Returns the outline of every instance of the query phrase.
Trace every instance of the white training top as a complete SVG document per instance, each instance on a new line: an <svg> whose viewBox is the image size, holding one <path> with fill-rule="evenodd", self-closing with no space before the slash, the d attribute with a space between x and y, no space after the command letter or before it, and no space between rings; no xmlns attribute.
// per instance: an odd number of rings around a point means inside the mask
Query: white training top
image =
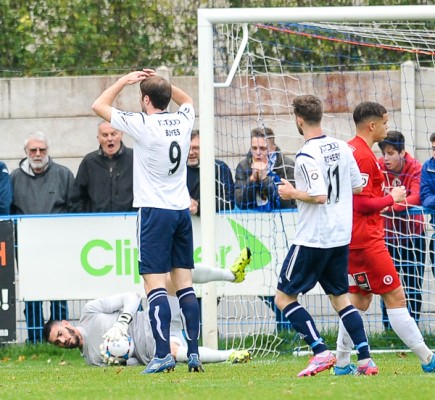
<svg viewBox="0 0 435 400"><path fill-rule="evenodd" d="M133 150L133 167L134 175L133 179L134 207L149 207L176 210L188 209L190 205L190 198L187 186L187 174L186 165L189 152L191 132L195 117L194 107L190 104L182 104L177 112L173 113L165 112L148 115L144 113L124 112L112 107L111 122L112 127L128 134L135 139Z"/></svg>
<svg viewBox="0 0 435 400"><path fill-rule="evenodd" d="M310 247L323 248L337 247L349 244L351 239L353 194L352 189L363 185L361 174L349 146L346 142L326 136L322 136L308 140L296 155L295 166L295 185L298 190L305 191L311 196L327 195L327 202L322 205L300 201L296 201L299 213L299 219L295 236L294 244Z"/></svg>
<svg viewBox="0 0 435 400"><path fill-rule="evenodd" d="M126 304L131 301L133 293L124 293L104 298L99 298L88 302L83 308L78 326L77 327L83 336L84 344L81 352L87 363L91 365L104 366L100 346L103 342L103 336L113 325L117 320L121 312L129 312L133 317L128 329L128 333L132 339L134 344L134 354L127 360L127 365L147 365L155 355L155 341L152 332L148 314L148 305L146 299L142 299L144 311L136 311L139 304L140 298L136 305L133 312ZM174 337L178 338L178 343L186 347L188 346L184 338L181 316L178 299L174 296L168 296L169 304L171 308L171 323L170 327L171 337L171 342L174 341Z"/></svg>

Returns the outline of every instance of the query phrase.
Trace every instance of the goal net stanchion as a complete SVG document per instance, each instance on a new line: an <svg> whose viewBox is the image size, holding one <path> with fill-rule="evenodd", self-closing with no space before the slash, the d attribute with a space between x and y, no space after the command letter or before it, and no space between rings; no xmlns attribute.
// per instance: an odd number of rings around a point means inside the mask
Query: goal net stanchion
<svg viewBox="0 0 435 400"><path fill-rule="evenodd" d="M201 134L201 262L215 266L217 250L222 245L232 255L237 254L242 244L253 247L253 263L244 283L222 288L217 283L203 286L203 344L215 348L219 339L225 339L226 347L235 347L236 337L243 345L246 335L270 335L263 342L251 344L262 354L272 354L279 343L279 322L269 303L275 291L277 274L292 239L297 221L297 212L276 211L272 213L258 213L235 210L217 217L215 206L215 158L224 159L234 174L237 163L245 157L250 145L250 131L257 127L270 127L274 129L276 143L286 155L293 156L303 143L295 127L291 104L294 96L307 93L317 95L325 105L323 128L325 133L348 141L355 133L351 112L359 102L368 100L382 103L389 112L391 129L401 130L406 139L407 151L422 162L430 156L428 138L430 131L435 131L435 100L431 95L435 82L430 76L434 72L435 26L435 6L365 6L359 7L262 8L236 9L198 9L198 49L199 127ZM322 329L334 329L338 321L321 289L317 288L300 300L310 308ZM423 283L423 310L429 317L420 319L420 326L433 331L435 324L435 298L433 278L427 268ZM382 329L379 300L369 310L366 326L370 332ZM433 230L426 215L426 233L429 238ZM231 242L230 235L238 239ZM377 64L372 60L383 60Z"/></svg>

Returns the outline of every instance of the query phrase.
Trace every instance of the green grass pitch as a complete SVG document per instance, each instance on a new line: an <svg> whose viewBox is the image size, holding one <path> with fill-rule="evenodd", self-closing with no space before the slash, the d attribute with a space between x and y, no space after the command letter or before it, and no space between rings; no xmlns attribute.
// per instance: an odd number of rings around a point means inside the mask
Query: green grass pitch
<svg viewBox="0 0 435 400"><path fill-rule="evenodd" d="M424 374L416 357L410 353L401 353L373 354L381 373L376 376L354 376L336 377L326 371L309 378L296 378L297 373L307 365L309 357L285 355L272 359L254 358L251 363L234 365L223 363L205 365L205 373L188 373L186 364L178 364L174 372L151 375L141 375L142 367L114 367L100 368L87 366L77 350L62 350L49 345L39 346L9 346L0 348L0 400L29 399L60 399L64 400L73 399L117 399L150 399L154 400L165 399L211 399L215 400L246 399L339 399L365 400L402 399L433 399L435 391L435 374Z"/></svg>

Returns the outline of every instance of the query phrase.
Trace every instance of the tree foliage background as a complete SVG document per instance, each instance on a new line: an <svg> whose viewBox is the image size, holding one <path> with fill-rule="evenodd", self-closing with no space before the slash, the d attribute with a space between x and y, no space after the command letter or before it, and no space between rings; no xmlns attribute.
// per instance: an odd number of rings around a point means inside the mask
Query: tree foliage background
<svg viewBox="0 0 435 400"><path fill-rule="evenodd" d="M123 73L132 69L145 66L156 68L161 65L168 65L174 75L196 75L197 63L197 9L201 7L214 8L248 7L284 7L383 5L404 5L431 4L431 1L381 0L157 0L34 0L30 2L26 0L0 0L0 77L113 74ZM303 52L295 57L301 57L300 64L305 62ZM319 64L321 60L311 59L311 64Z"/></svg>

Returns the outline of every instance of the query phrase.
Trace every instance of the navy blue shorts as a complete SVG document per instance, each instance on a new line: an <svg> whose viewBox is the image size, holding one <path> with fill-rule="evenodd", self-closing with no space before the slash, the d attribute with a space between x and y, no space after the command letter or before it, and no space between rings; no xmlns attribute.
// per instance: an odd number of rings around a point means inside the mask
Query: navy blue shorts
<svg viewBox="0 0 435 400"><path fill-rule="evenodd" d="M140 274L156 274L170 272L173 267L190 269L194 269L193 254L193 238L191 217L189 209L181 210L171 210L145 207L139 209L138 213L137 228L139 271Z"/></svg>
<svg viewBox="0 0 435 400"><path fill-rule="evenodd" d="M348 279L348 269L349 245L327 249L319 248L314 248L297 245L292 245L283 264L278 281L278 289L286 294L291 295L305 294L310 290L319 282L326 294L331 294L336 296L348 293L349 284Z"/></svg>

